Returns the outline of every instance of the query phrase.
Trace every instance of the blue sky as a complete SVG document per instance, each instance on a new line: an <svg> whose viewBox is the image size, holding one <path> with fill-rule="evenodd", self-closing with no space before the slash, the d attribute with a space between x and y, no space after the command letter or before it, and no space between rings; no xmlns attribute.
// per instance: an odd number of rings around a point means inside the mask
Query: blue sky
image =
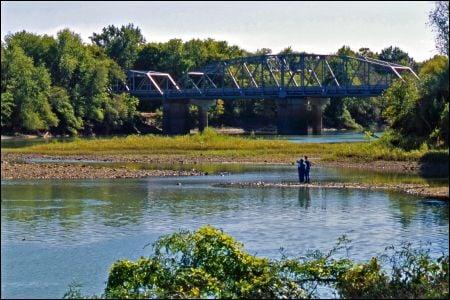
<svg viewBox="0 0 450 300"><path fill-rule="evenodd" d="M271 48L275 53L288 46L292 46L294 50L325 54L334 52L344 44L356 49L365 46L377 51L389 46L399 46L417 60L422 61L437 53L434 46L434 35L427 25L428 13L434 6L433 2L264 2L101 2L17 2L1 1L1 28L2 40L8 32L23 30L41 34L45 33L53 35L59 30L68 27L80 34L85 42L89 42L88 37L94 32L100 32L102 28L110 24L119 25L133 23L141 28L147 41L166 41L172 38L181 38L185 40L193 38L206 38L223 39L251 51L261 48Z"/></svg>

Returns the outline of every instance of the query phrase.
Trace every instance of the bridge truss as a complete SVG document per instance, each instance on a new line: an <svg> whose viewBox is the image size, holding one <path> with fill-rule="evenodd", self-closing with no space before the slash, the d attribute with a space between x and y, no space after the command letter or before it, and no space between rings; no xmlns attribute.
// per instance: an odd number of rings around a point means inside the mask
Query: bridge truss
<svg viewBox="0 0 450 300"><path fill-rule="evenodd" d="M216 62L194 71L189 72L182 77L178 83L167 73L148 71L128 70L127 75L127 83L115 86L116 91L127 91L133 95L145 100L182 99L221 99L226 100L249 99L289 98L318 97L322 98L335 97L368 97L380 95L396 79L404 80L404 76L413 76L418 78L414 71L409 67L365 57L356 57L299 53L295 54L266 55L238 58Z"/></svg>

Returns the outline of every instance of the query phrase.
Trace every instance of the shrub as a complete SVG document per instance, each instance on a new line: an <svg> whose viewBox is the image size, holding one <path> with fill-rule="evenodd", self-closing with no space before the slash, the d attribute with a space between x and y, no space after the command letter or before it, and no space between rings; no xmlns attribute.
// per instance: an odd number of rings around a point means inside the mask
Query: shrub
<svg viewBox="0 0 450 300"><path fill-rule="evenodd" d="M347 258L332 258L338 251L344 249L348 250L346 237L341 237L335 247L325 254L319 251L314 251L301 258L288 258L283 255L279 261L254 256L245 251L242 244L236 241L230 236L211 226L204 226L193 232L185 231L163 236L153 244L155 254L148 258L142 257L134 262L127 260L119 260L112 265L103 297L110 298L311 298L317 296L317 286L322 285L334 288L339 296L345 298L448 298L448 255L443 255L436 260L431 259L428 251L422 248L413 249L410 244L402 244L400 248L388 247L385 254L378 257L373 257L366 263L356 263ZM69 298L80 298L83 294L72 285L64 297ZM392 269L384 271L381 262Z"/></svg>

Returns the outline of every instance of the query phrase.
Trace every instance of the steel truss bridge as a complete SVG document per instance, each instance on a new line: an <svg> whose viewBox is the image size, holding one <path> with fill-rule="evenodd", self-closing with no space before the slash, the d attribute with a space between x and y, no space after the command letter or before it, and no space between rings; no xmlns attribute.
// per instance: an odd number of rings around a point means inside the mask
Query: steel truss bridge
<svg viewBox="0 0 450 300"><path fill-rule="evenodd" d="M419 78L410 67L366 57L356 57L300 53L296 54L264 55L239 58L215 62L197 70L188 72L176 80L168 73L152 71L128 70L126 82L116 84L114 88L116 92L125 91L143 100L197 99L202 100L270 99L296 98L365 97L379 96L396 79L404 80L404 76L410 75Z"/></svg>

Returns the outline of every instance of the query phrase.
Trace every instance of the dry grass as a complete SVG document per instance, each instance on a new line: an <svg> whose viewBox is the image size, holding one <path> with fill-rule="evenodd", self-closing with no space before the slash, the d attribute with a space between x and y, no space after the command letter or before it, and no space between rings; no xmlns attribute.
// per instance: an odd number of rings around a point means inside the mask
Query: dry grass
<svg viewBox="0 0 450 300"><path fill-rule="evenodd" d="M261 138L250 138L222 135L218 134L212 130L207 130L202 134L187 135L172 137L168 136L148 135L144 136L132 135L125 137L117 137L97 139L79 139L69 142L55 142L14 149L2 149L3 152L26 153L33 153L49 155L122 155L130 154L161 155L178 155L231 158L257 158L262 160L268 158L272 160L276 158L281 159L294 156L307 155L328 160L346 159L356 161L392 160L397 161L417 161L431 152L425 149L421 150L407 151L389 147L377 142L345 143L304 143L300 144L279 140L268 140ZM448 157L448 150L436 151L441 156Z"/></svg>

